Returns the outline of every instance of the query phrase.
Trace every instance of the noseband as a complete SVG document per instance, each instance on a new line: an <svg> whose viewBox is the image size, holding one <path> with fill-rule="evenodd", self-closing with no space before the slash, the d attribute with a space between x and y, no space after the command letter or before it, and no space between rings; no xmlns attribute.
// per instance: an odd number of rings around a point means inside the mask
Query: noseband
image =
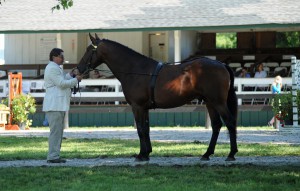
<svg viewBox="0 0 300 191"><path fill-rule="evenodd" d="M82 58L84 62L85 66L86 64L86 69L82 74L83 76L87 74L88 72L94 70L92 69L94 68L90 67L91 63L91 60L93 56L97 49L97 46L92 44L93 47L92 52L87 59L86 61L84 58ZM78 66L75 68L79 70L79 68Z"/></svg>

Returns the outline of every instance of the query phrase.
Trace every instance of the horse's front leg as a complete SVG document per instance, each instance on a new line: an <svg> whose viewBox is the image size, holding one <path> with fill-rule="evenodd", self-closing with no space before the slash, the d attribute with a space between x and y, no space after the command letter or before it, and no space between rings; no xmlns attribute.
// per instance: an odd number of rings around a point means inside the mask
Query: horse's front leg
<svg viewBox="0 0 300 191"><path fill-rule="evenodd" d="M133 106L133 113L135 118L137 129L138 134L140 142L140 152L137 156L136 154L136 161L148 161L149 159L149 155L152 151L152 148L150 138L149 118L149 110L134 108Z"/></svg>

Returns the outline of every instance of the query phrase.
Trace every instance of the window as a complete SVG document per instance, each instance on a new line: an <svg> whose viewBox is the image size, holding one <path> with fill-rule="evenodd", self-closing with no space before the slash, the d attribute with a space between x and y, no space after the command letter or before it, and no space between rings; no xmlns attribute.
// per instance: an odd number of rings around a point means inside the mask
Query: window
<svg viewBox="0 0 300 191"><path fill-rule="evenodd" d="M277 32L276 35L276 48L285 48L300 47L300 32L294 31L292 32Z"/></svg>
<svg viewBox="0 0 300 191"><path fill-rule="evenodd" d="M237 48L237 37L236 33L216 33L216 48L219 49L232 49Z"/></svg>

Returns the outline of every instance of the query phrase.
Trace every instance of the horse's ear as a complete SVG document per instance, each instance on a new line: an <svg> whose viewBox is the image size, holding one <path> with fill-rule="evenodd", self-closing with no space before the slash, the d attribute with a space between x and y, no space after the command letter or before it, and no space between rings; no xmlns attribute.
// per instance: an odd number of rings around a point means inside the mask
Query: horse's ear
<svg viewBox="0 0 300 191"><path fill-rule="evenodd" d="M96 33L95 32L95 36L96 40L101 40Z"/></svg>
<svg viewBox="0 0 300 191"><path fill-rule="evenodd" d="M91 41L93 45L96 45L96 40L89 32L89 36Z"/></svg>

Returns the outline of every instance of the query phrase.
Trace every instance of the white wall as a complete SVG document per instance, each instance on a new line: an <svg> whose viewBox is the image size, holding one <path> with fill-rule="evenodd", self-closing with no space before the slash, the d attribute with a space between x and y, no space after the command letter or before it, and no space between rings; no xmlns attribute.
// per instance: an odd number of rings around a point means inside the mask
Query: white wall
<svg viewBox="0 0 300 191"><path fill-rule="evenodd" d="M142 32L112 32L108 33L102 33L100 37L115 41L126 46L142 54L143 54L143 46L142 44L143 40L143 36Z"/></svg>
<svg viewBox="0 0 300 191"><path fill-rule="evenodd" d="M167 45L167 55L168 61L169 63L173 63L175 60L175 46L174 41L175 41L174 37L174 33L175 32L171 31L166 33L167 35L166 34L167 42L168 42Z"/></svg>
<svg viewBox="0 0 300 191"><path fill-rule="evenodd" d="M195 31L180 31L180 56L181 60L185 59L191 55L193 55L197 49L197 41L196 43L197 32ZM172 31L170 31L166 33L167 35L166 37L168 42L167 45L167 49L168 61L171 63L175 61L175 41L174 32Z"/></svg>
<svg viewBox="0 0 300 191"><path fill-rule="evenodd" d="M5 51L4 49L5 64L47 64L49 61L49 54L52 49L59 46L58 45L57 33L44 33L42 34L9 34L5 35ZM65 52L65 59L71 63L77 63L77 33L66 33L61 35L61 47ZM35 70L29 71L31 70L17 70L23 73L23 76L36 76L37 72Z"/></svg>
<svg viewBox="0 0 300 191"><path fill-rule="evenodd" d="M9 34L5 35L5 56L6 64L47 64L49 60L49 54L52 49L58 47L57 33L44 33L42 34ZM61 48L65 51L66 60L77 63L77 33L66 33L61 35L61 40L62 44Z"/></svg>
<svg viewBox="0 0 300 191"><path fill-rule="evenodd" d="M0 34L0 64L4 64L4 34ZM0 75L1 77L1 73Z"/></svg>
<svg viewBox="0 0 300 191"><path fill-rule="evenodd" d="M190 56L194 54L196 50L197 44L197 32L195 31L181 31L181 56L182 60L185 59Z"/></svg>
<svg viewBox="0 0 300 191"><path fill-rule="evenodd" d="M6 34L5 37L5 51L4 49L5 64L47 64L49 59L49 54L52 48L57 47L60 42L62 48L65 52L65 59L71 63L77 63L82 57L89 42L88 33L61 33L60 35L61 40L56 38L59 37L56 33L41 33L36 34ZM149 56L149 33L155 33L155 30L150 32L113 32L97 33L101 38L105 38L116 41L146 56ZM194 53L196 49L196 31L182 31L181 36L181 58L183 59ZM174 62L174 31L159 31L165 33L165 55L166 61L171 63ZM20 70L24 76L35 76L37 75L35 71L25 71Z"/></svg>
<svg viewBox="0 0 300 191"><path fill-rule="evenodd" d="M65 60L68 61L70 62L68 63L78 63L78 59L81 59L79 58L78 57L78 34L76 33L63 33L61 34L62 38L62 48L64 51Z"/></svg>

